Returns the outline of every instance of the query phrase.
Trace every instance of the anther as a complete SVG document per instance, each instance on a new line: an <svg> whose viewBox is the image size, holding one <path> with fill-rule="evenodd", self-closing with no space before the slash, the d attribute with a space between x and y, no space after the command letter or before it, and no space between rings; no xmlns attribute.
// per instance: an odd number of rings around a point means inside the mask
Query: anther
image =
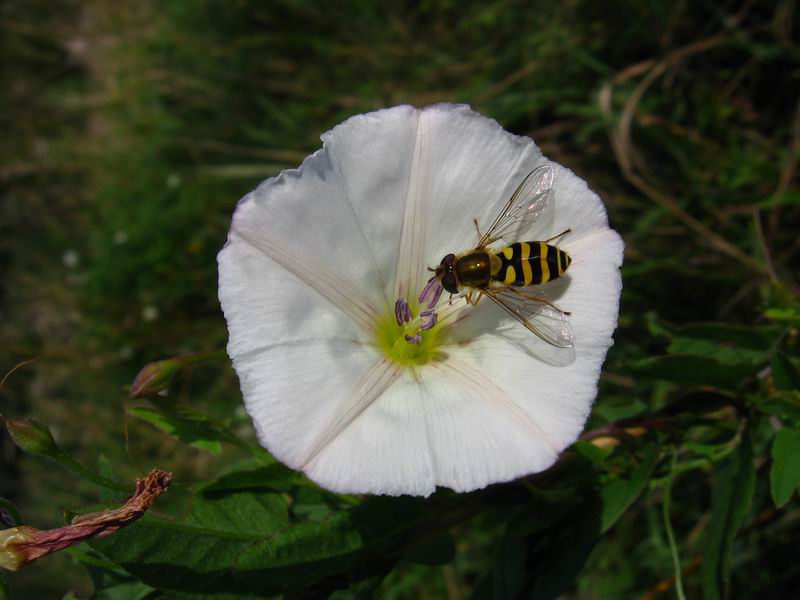
<svg viewBox="0 0 800 600"><path fill-rule="evenodd" d="M418 297L420 303L425 305L430 309L434 308L440 299L443 289L441 282L435 275L434 277L430 278L420 294L419 299Z"/></svg>
<svg viewBox="0 0 800 600"><path fill-rule="evenodd" d="M420 318L421 322L420 329L424 331L428 330L432 328L436 325L438 318L437 314L434 310L430 309L420 312Z"/></svg>
<svg viewBox="0 0 800 600"><path fill-rule="evenodd" d="M401 326L411 321L412 317L412 313L408 302L403 298L398 298L395 303L395 315L397 324Z"/></svg>

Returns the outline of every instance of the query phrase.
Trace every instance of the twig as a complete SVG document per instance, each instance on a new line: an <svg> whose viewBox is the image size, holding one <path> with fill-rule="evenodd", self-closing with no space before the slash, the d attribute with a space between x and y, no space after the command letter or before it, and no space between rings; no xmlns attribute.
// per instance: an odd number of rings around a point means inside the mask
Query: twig
<svg viewBox="0 0 800 600"><path fill-rule="evenodd" d="M611 124L613 120L612 100L614 87L627 80L643 73L647 73L627 100L618 123L610 128L609 133L612 149L626 179L649 198L674 216L699 235L706 243L760 273L765 273L766 267L686 212L673 197L661 191L636 172L635 163L639 157L631 138L631 129L637 106L650 86L673 65L683 61L692 55L712 49L728 42L730 38L724 33L690 44L670 53L662 60L657 62L653 59L638 63L622 71L603 86L598 97L598 102L603 113ZM644 169L639 165L639 171Z"/></svg>

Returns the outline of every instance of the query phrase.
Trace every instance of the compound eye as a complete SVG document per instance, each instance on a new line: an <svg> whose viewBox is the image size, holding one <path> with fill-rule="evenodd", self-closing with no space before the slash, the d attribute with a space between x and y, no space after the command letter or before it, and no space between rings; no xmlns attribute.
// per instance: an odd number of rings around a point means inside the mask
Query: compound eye
<svg viewBox="0 0 800 600"><path fill-rule="evenodd" d="M452 254L447 254L441 261L441 265L449 266L453 263L455 259L455 255L451 253Z"/></svg>
<svg viewBox="0 0 800 600"><path fill-rule="evenodd" d="M451 271L445 274L442 279L442 285L444 289L448 292L452 294L458 294L457 280L455 274Z"/></svg>

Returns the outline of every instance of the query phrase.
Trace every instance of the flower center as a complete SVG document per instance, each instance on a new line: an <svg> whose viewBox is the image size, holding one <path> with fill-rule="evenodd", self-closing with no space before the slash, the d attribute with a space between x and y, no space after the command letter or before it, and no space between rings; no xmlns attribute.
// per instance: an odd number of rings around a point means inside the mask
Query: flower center
<svg viewBox="0 0 800 600"><path fill-rule="evenodd" d="M440 349L443 341L442 329L438 324L438 317L435 307L441 294L441 286L437 278L432 278L428 283L413 306L404 298L397 299L394 306L394 313L379 321L376 327L376 345L388 358L401 365L411 367L420 366L444 356Z"/></svg>

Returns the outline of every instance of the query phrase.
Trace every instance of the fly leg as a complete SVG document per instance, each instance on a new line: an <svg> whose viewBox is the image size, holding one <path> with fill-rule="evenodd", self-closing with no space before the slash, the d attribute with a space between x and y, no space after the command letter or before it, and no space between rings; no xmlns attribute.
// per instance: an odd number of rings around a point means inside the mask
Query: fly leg
<svg viewBox="0 0 800 600"><path fill-rule="evenodd" d="M564 231L546 240L545 239L545 243L548 243L565 235L571 232L571 228L569 228Z"/></svg>
<svg viewBox="0 0 800 600"><path fill-rule="evenodd" d="M478 239L481 240L483 236L480 229L477 218L473 218L473 221L478 235Z"/></svg>

